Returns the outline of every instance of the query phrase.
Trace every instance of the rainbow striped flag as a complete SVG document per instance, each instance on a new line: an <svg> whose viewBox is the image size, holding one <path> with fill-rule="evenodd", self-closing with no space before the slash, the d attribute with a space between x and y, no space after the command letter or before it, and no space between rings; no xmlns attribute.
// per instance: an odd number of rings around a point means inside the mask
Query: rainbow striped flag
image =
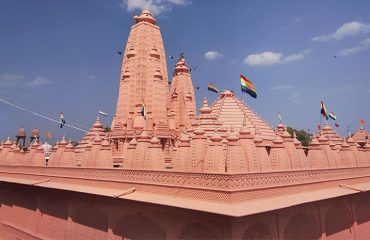
<svg viewBox="0 0 370 240"><path fill-rule="evenodd" d="M334 120L336 120L336 115L332 112L330 112L329 115L330 118Z"/></svg>
<svg viewBox="0 0 370 240"><path fill-rule="evenodd" d="M254 98L257 98L256 88L252 82L242 75L240 75L241 87L241 91L248 94Z"/></svg>
<svg viewBox="0 0 370 240"><path fill-rule="evenodd" d="M323 101L321 101L321 111L320 111L323 117L325 117L328 121L328 115L325 105Z"/></svg>

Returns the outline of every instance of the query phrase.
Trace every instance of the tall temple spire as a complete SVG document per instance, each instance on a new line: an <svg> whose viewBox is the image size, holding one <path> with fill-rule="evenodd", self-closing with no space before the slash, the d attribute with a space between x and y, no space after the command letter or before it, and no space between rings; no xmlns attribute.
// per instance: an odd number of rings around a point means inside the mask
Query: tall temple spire
<svg viewBox="0 0 370 240"><path fill-rule="evenodd" d="M191 126L192 117L196 112L196 104L195 95L189 68L187 64L185 59L184 54L181 54L175 66L170 92L170 111L174 112L175 118L176 128L182 130Z"/></svg>
<svg viewBox="0 0 370 240"><path fill-rule="evenodd" d="M134 17L135 23L131 28L122 62L120 83L117 106L113 127L113 136L124 136L124 129L130 128L128 119L133 119L144 104L146 113L149 113L153 124L167 125L167 114L168 102L162 99L168 99L168 83L166 57L160 29L156 24L156 20L148 10L143 10L140 15Z"/></svg>

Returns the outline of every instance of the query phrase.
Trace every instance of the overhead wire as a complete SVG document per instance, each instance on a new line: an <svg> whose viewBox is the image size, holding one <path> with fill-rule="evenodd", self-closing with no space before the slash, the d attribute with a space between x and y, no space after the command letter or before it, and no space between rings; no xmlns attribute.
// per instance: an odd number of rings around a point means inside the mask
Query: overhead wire
<svg viewBox="0 0 370 240"><path fill-rule="evenodd" d="M0 101L8 105L24 111L28 112L37 116L48 120L56 123L60 124L60 121L54 119L43 114L41 114L29 109L18 105L6 100L2 98L0 98ZM63 125L66 126L73 128L82 132L87 133L88 131L86 130L73 125L67 123Z"/></svg>

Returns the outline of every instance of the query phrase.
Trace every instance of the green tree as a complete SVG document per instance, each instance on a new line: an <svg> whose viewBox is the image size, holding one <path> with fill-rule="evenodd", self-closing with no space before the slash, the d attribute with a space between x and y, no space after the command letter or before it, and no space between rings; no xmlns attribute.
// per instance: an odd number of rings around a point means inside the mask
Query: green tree
<svg viewBox="0 0 370 240"><path fill-rule="evenodd" d="M107 133L111 131L111 128L109 127L105 127L104 129L104 133L105 132Z"/></svg>
<svg viewBox="0 0 370 240"><path fill-rule="evenodd" d="M304 130L299 130L289 127L287 127L287 131L293 136L293 132L297 133L296 134L297 139L300 141L303 146L308 146L310 142L310 139L311 135L307 132Z"/></svg>

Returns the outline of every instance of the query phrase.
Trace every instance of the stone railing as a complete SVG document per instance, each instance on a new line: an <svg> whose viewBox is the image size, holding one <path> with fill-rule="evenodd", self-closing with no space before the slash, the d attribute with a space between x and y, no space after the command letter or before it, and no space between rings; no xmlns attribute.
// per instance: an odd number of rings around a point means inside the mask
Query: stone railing
<svg viewBox="0 0 370 240"><path fill-rule="evenodd" d="M139 184L166 187L170 187L219 191L228 191L226 192L256 190L260 189L292 186L341 180L346 180L359 178L370 177L370 167L343 168L339 169L325 169L275 172L240 174L220 174L194 173L162 171L137 170L115 169L81 168L57 167L16 166L15 166L0 165L0 173L13 174L27 176L54 177L70 179L114 182L119 183Z"/></svg>

